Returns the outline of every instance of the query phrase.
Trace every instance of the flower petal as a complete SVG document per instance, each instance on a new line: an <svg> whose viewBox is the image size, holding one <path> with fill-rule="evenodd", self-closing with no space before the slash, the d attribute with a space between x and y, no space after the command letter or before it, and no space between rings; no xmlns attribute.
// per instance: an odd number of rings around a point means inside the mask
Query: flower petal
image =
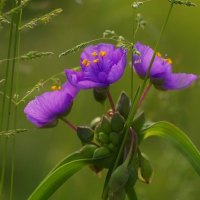
<svg viewBox="0 0 200 200"><path fill-rule="evenodd" d="M198 78L197 76L193 74L179 73L173 73L171 74L170 74L166 77L165 78L162 85L158 86L159 89L166 90L176 90L185 88L189 86Z"/></svg>
<svg viewBox="0 0 200 200"><path fill-rule="evenodd" d="M73 100L77 94L79 90L74 87L69 83L65 83L62 87L63 88L59 91L46 92L39 96L38 96L33 100L28 103L24 110L28 120L30 121L38 127L43 127L49 125L54 125L57 120L58 117L64 115L68 110Z"/></svg>
<svg viewBox="0 0 200 200"><path fill-rule="evenodd" d="M65 70L66 75L69 82L74 86L80 89L88 89L98 87L104 87L108 85L108 84L103 83L99 82L93 81L93 78L87 77L86 73L82 72L78 72L73 70ZM95 79L98 80L98 78Z"/></svg>

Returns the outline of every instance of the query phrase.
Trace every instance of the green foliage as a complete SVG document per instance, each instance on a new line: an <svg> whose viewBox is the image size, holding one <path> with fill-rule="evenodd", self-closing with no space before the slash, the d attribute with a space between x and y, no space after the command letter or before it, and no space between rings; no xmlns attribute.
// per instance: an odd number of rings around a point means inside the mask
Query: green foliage
<svg viewBox="0 0 200 200"><path fill-rule="evenodd" d="M101 158L95 158L97 159L91 158L85 158L85 156L76 152L76 153L71 155L57 165L57 167L52 170L33 192L29 197L28 200L46 200L66 181L73 175L84 167L92 164L96 164L102 161L107 158L109 154L104 155L106 156L101 156Z"/></svg>
<svg viewBox="0 0 200 200"><path fill-rule="evenodd" d="M22 3L21 4L17 6L14 8L13 8L7 12L2 15L7 16L19 13L21 10L22 9L31 1L29 0L24 0L20 2Z"/></svg>
<svg viewBox="0 0 200 200"><path fill-rule="evenodd" d="M154 124L148 128L143 131L140 136L141 137L140 140L144 140L152 136L158 136L168 140L174 144L178 149L190 163L195 170L200 176L200 153L199 151L192 142L186 134L181 130L174 125L168 122L161 121Z"/></svg>
<svg viewBox="0 0 200 200"><path fill-rule="evenodd" d="M132 4L132 8L136 9L140 8L140 6L144 5L144 3L148 2L151 0L147 0L145 1L134 1Z"/></svg>
<svg viewBox="0 0 200 200"><path fill-rule="evenodd" d="M75 46L75 47L69 49L59 54L59 58L60 57L68 55L72 53L74 53L80 50L80 49L84 48L88 45L94 42L96 42L100 40L102 40L102 38L98 38L98 39L91 40L86 42L84 42Z"/></svg>
<svg viewBox="0 0 200 200"><path fill-rule="evenodd" d="M19 59L23 61L32 60L38 58L46 57L47 56L55 54L52 52L41 52L35 51L31 51L19 57Z"/></svg>
<svg viewBox="0 0 200 200"><path fill-rule="evenodd" d="M32 29L36 26L41 24L45 24L47 23L62 12L63 10L61 8L57 8L59 9L56 9L52 11L51 12L44 15L38 18L35 18L29 22L23 25L19 28L19 30Z"/></svg>
<svg viewBox="0 0 200 200"><path fill-rule="evenodd" d="M180 5L184 5L189 7L193 7L197 5L196 4L190 1L184 0L169 0L170 3L172 3Z"/></svg>
<svg viewBox="0 0 200 200"><path fill-rule="evenodd" d="M0 136L11 136L15 135L19 133L22 133L28 131L28 129L17 129L13 130L3 131L0 132Z"/></svg>

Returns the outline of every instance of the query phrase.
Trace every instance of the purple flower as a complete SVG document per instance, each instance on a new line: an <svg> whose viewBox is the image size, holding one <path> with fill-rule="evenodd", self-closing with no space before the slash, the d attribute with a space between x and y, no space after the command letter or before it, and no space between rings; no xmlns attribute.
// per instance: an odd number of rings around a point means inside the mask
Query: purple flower
<svg viewBox="0 0 200 200"><path fill-rule="evenodd" d="M157 89L166 90L176 90L185 88L192 84L198 77L197 76L193 74L179 73L172 73L172 60L169 58L162 58L160 53L157 53L151 69L150 72L149 77L151 82ZM137 42L135 45L135 49L140 52L140 55L134 55L133 58L133 62L136 73L142 78L144 79L148 70L154 51L149 47Z"/></svg>
<svg viewBox="0 0 200 200"><path fill-rule="evenodd" d="M98 87L106 87L120 79L123 74L124 70L126 66L126 50L125 50L121 48L115 48L115 46L111 44L100 44L93 46L93 45L86 47L81 55L80 63L81 67L81 71L67 70L65 71L69 82L73 85L81 89L88 89Z"/></svg>
<svg viewBox="0 0 200 200"><path fill-rule="evenodd" d="M66 82L62 87L63 88L60 87L52 86L52 90L54 90L55 91L47 92L43 93L42 95L38 96L33 100L29 102L27 106L25 107L24 111L26 115L28 120L30 121L38 127L48 127L53 126L57 124L57 118L60 116L65 115L70 108L71 105L73 101L79 90L73 86L69 83Z"/></svg>

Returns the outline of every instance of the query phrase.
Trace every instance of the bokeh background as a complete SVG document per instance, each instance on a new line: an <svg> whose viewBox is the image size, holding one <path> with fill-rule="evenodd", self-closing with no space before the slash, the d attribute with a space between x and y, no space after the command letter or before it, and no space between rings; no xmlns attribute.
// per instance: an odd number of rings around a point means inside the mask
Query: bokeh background
<svg viewBox="0 0 200 200"><path fill-rule="evenodd" d="M56 8L63 8L63 13L46 25L38 26L34 29L22 32L20 54L23 54L31 50L55 52L52 56L32 61L20 63L19 95L22 96L36 84L39 80L48 78L55 74L60 72L67 68L78 66L80 52L58 59L58 54L82 42L101 37L104 30L111 29L131 40L134 16L139 11L147 22L146 30L139 30L136 39L152 46L155 42L167 13L169 5L168 0L153 0L146 3L139 10L132 10L131 5L132 1L124 0L70 0L64 1L34 0L23 10L23 23L30 21L32 18L40 16ZM30 129L29 131L16 136L15 180L14 185L14 200L25 200L53 166L65 156L80 148L81 144L74 133L62 122L54 129L37 129L27 121L23 113L23 108L30 99L42 92L41 90L32 94L19 108L18 127ZM169 143L156 138L151 138L142 145L142 150L149 155L155 171L152 183L148 185L137 182L136 189L140 200L198 200L200 195L200 178L180 153ZM167 55L173 59L174 71L179 72L189 72L200 74L200 29L199 25L200 13L200 7L190 8L183 6L175 6L160 45L160 52ZM200 86L198 82L190 88L175 92L161 92L152 88L143 105L147 120L159 121L166 120L174 123L186 132L200 150L200 108L199 104L200 94ZM51 200L73 199L78 200L96 200L100 199L105 176L105 172L97 176L86 167L66 183L52 196ZM100 116L105 112L105 107L95 102L91 91L81 91L76 100L69 119L78 125L88 125L95 116ZM110 88L115 102L122 89L130 95L130 67L128 66L125 74L122 79ZM9 31L6 25L0 32L0 58L6 58ZM9 176L11 168L9 161L7 167L5 195L9 190ZM134 75L134 90L139 85L140 79ZM49 90L50 85L46 84L42 90ZM60 77L64 82L64 77Z"/></svg>

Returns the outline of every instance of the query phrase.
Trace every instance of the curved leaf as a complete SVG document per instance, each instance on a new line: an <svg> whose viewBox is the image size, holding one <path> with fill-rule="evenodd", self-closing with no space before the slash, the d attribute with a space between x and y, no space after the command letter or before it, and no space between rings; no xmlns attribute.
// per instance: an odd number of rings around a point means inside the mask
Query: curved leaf
<svg viewBox="0 0 200 200"><path fill-rule="evenodd" d="M79 159L71 161L74 158L80 157L78 156L76 151L75 154L70 154L72 155L63 160L61 164L57 165L57 168L55 168L49 174L40 184L30 196L28 199L29 200L47 200L59 187L73 175L80 170L85 166L92 164L96 164L96 163L101 161L106 158L108 158L109 155L100 158L94 159L88 158L90 159ZM66 163L67 159L70 162Z"/></svg>
<svg viewBox="0 0 200 200"><path fill-rule="evenodd" d="M180 151L189 162L199 175L200 175L200 152L192 142L188 136L181 130L174 125L168 122L162 121L154 124L148 128L143 131L140 139L143 140L151 136L158 136L167 139L173 143Z"/></svg>

